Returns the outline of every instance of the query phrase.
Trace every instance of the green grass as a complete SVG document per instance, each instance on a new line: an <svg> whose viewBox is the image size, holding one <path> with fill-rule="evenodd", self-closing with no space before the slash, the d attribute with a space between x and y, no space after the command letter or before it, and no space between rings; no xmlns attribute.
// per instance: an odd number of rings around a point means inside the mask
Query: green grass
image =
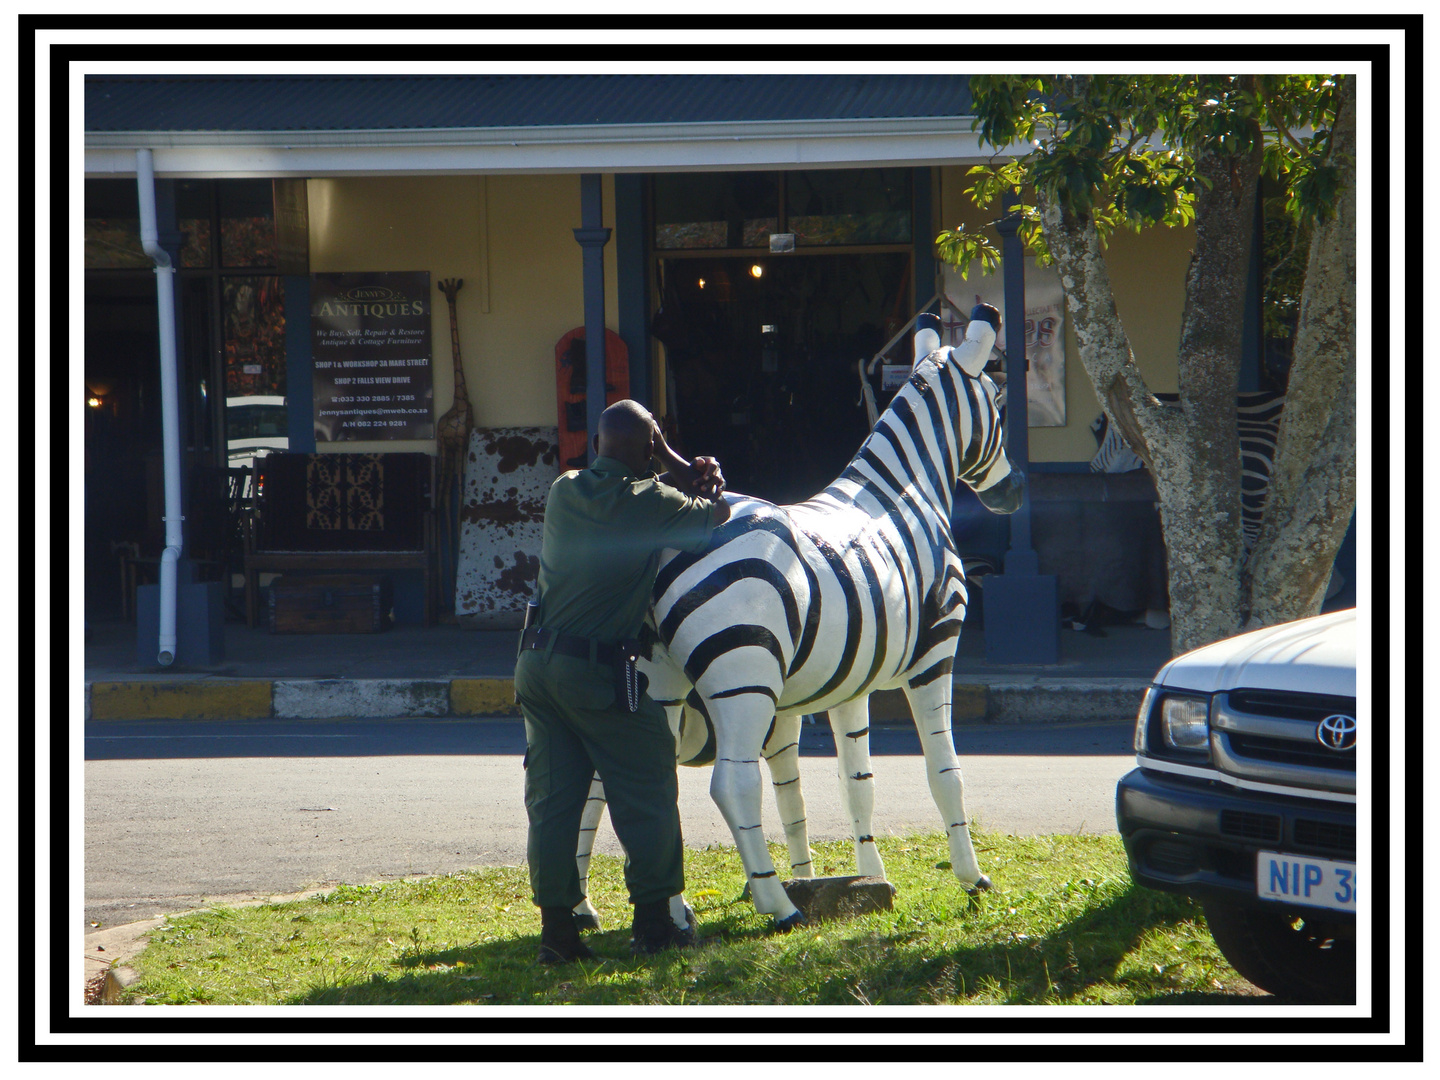
<svg viewBox="0 0 1440 1080"><path fill-rule="evenodd" d="M596 857L590 891L606 927L586 938L598 959L551 969L534 964L540 926L524 867L487 869L450 876L340 889L302 902L196 912L169 919L133 964L142 974L128 994L134 1003L234 1005L577 1004L725 1005L956 1004L1186 1004L1254 1001L1257 992L1226 964L1211 940L1197 906L1186 899L1133 886L1118 838L1089 836L1017 837L977 833L975 845L996 889L972 900L952 877L942 834L880 841L889 879L898 889L893 910L776 935L740 894L744 875L732 847L686 851L687 896L698 914L701 946L635 960L628 950L630 916L619 859ZM818 874L853 874L850 843L836 842L815 847Z"/></svg>

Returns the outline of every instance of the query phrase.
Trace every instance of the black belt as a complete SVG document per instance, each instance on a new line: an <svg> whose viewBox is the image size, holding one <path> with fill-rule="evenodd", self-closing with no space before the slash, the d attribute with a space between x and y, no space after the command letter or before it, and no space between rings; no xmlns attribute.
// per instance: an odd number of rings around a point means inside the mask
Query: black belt
<svg viewBox="0 0 1440 1080"><path fill-rule="evenodd" d="M614 666L633 656L618 646L599 643L590 638L559 632L541 627L524 630L521 640L521 650L531 649L544 650L554 641L553 651L565 655L586 660L592 659L592 646L594 650L593 659L598 663Z"/></svg>

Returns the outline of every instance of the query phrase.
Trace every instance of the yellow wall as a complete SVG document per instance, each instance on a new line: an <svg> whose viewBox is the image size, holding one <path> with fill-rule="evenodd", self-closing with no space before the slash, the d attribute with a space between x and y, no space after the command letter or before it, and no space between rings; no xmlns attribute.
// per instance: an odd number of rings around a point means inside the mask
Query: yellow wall
<svg viewBox="0 0 1440 1080"><path fill-rule="evenodd" d="M1194 234L1192 229L1157 229L1135 234L1124 232L1112 237L1106 257L1118 309L1137 362L1152 392L1175 392L1177 385L1176 354L1183 312L1184 284ZM1098 449L1089 425L1102 410L1080 357L1072 320L1066 315L1066 427L1029 428L1029 454L1032 461L1089 461ZM964 190L971 184L966 175L966 166L940 168L940 195L935 201L941 216L936 229L964 224L968 230L981 229L998 216L996 209L977 210ZM990 237L998 244L998 237L990 229Z"/></svg>
<svg viewBox="0 0 1440 1080"><path fill-rule="evenodd" d="M311 272L429 271L433 304L432 338L436 419L453 405L453 369L448 304L436 283L451 277L464 279L456 301L462 360L474 427L556 426L554 343L583 321L582 251L571 231L581 226L579 176L538 176L377 177L309 180ZM433 440L324 444L317 449L353 452L436 449ZM613 330L618 322L614 237L606 247L606 324ZM613 183L605 177L603 223L614 227Z"/></svg>
<svg viewBox="0 0 1440 1080"><path fill-rule="evenodd" d="M448 304L434 283L446 277L464 279L456 304L463 362L475 427L556 426L554 345L567 331L583 323L583 254L571 231L580 226L580 180L576 175L532 176L380 177L309 180L311 267L314 272L429 270L432 286L436 418L453 404ZM1155 230L1114 236L1107 257L1119 309L1139 364L1153 391L1176 390L1175 362L1192 230ZM1036 461L1088 461L1097 449L1089 424L1101 410L1080 358L1071 320L1066 319L1066 428L1030 428L1030 457ZM997 215L975 209L966 193L965 166L939 168L938 225L980 228ZM615 330L618 320L614 237L605 247L606 324ZM323 444L323 450L435 450L434 441ZM604 225L614 228L613 177L604 177Z"/></svg>

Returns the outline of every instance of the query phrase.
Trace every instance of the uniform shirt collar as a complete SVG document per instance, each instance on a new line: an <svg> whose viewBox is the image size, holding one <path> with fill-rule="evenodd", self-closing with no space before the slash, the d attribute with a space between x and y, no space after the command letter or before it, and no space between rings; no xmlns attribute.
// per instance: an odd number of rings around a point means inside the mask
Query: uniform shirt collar
<svg viewBox="0 0 1440 1080"><path fill-rule="evenodd" d="M603 474L644 479L655 477L654 472L648 471L643 474L637 474L629 466L617 459L603 455L596 455L589 468Z"/></svg>

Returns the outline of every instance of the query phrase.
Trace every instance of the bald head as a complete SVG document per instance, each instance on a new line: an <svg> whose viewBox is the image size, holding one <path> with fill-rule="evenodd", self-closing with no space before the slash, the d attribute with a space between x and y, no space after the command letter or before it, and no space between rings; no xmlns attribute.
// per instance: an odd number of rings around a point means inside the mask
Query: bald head
<svg viewBox="0 0 1440 1080"><path fill-rule="evenodd" d="M623 462L638 472L643 472L650 463L656 426L652 415L636 401L624 399L606 408L601 415L596 439L597 453Z"/></svg>

